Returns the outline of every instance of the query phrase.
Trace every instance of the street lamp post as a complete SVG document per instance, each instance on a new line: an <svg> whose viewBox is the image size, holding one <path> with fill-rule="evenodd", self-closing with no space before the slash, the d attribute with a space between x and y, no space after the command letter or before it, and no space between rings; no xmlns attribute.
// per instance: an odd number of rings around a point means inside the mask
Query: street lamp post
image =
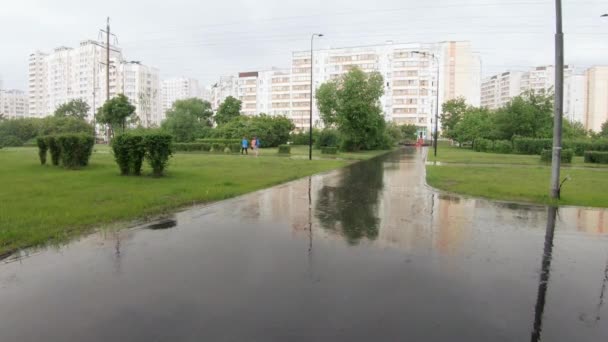
<svg viewBox="0 0 608 342"><path fill-rule="evenodd" d="M436 96L435 115L433 143L434 149L434 156L437 157L437 150L438 128L438 120L439 98L439 92L440 90L439 85L440 69L439 62L439 58L434 54L430 54L426 52L416 51L412 51L412 53L431 57L434 59L437 66L436 85Z"/></svg>
<svg viewBox="0 0 608 342"><path fill-rule="evenodd" d="M312 151L313 127L312 122L313 114L313 107L314 85L313 72L314 68L313 57L313 43L315 37L323 37L323 34L319 33L313 33L311 37L311 54L310 58L311 66L310 75L311 73L310 82L310 106L309 129L309 160L312 160Z"/></svg>

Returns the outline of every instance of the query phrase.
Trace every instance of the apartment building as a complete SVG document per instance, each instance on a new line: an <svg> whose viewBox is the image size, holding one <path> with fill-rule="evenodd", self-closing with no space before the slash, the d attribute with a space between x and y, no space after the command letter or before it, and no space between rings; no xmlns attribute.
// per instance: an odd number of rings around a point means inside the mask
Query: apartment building
<svg viewBox="0 0 608 342"><path fill-rule="evenodd" d="M106 48L101 44L92 40L84 40L76 48L64 47L58 47L50 53L38 52L32 53L29 57L28 89L29 93L29 116L36 117L44 117L53 114L56 108L63 104L76 99L83 99L90 107L87 120L92 121L94 110L102 105L107 98L106 61ZM115 46L110 46L109 85L109 98L124 92L130 94L129 99L134 103L139 102L139 94L153 94L156 90L159 95L153 95L160 97L160 88L157 69L145 67L139 63L125 62L121 49ZM147 118L160 118L160 114L142 114L141 122L152 123ZM156 82L148 87L147 80L139 84L140 76L146 78L148 74L151 83ZM159 104L157 110L154 106L154 111L161 111L160 100L154 102ZM133 77L132 73L136 73L138 77Z"/></svg>
<svg viewBox="0 0 608 342"><path fill-rule="evenodd" d="M585 73L587 87L586 96L586 104L583 123L586 129L590 129L596 132L601 131L601 125L608 120L608 66L596 66L588 69Z"/></svg>
<svg viewBox="0 0 608 342"><path fill-rule="evenodd" d="M511 71L485 78L482 83L481 88L481 105L490 109L497 109L506 105L512 98L520 95L526 91L533 91L537 93L546 93L554 91L555 81L555 67L550 66L539 66L525 72L517 71ZM583 116L585 109L585 96L586 88L585 75L577 74L572 66L565 66L564 71L564 117L572 122L576 121L583 122Z"/></svg>
<svg viewBox="0 0 608 342"><path fill-rule="evenodd" d="M305 129L309 126L311 91L310 67L314 67L314 90L325 82L338 78L356 66L366 72L376 71L382 74L385 81L385 93L380 101L387 121L391 121L401 124L414 124L420 126L420 131L428 136L433 128L434 109L446 100L461 96L466 98L469 103L479 105L480 99L481 66L479 56L473 52L469 42L412 43L398 44L389 42L377 45L315 50L313 64L311 60L310 51L297 51L292 53L290 69L241 74L222 78L213 88L213 105L216 109L226 96L231 95L240 98L243 102L243 114L252 115L263 112L273 115L287 115L299 129ZM313 124L319 127L323 125L313 95ZM439 105L437 101L437 81L440 85L439 94Z"/></svg>
<svg viewBox="0 0 608 342"><path fill-rule="evenodd" d="M158 69L144 65L137 61L126 62L124 61L119 64L118 72L119 78L117 79L118 91L128 97L130 101L136 108L135 112L138 117L140 125L144 127L158 127L164 119L164 111L162 110L160 77Z"/></svg>
<svg viewBox="0 0 608 342"><path fill-rule="evenodd" d="M29 100L27 95L25 92L18 90L8 90L0 89L0 114L2 114L4 118L23 118L28 116L28 102Z"/></svg>
<svg viewBox="0 0 608 342"><path fill-rule="evenodd" d="M524 73L515 71L510 71L501 74L492 76L484 79L481 85L481 92L480 97L481 106L492 109L496 109L501 107L508 103L513 97L520 95L521 91L521 79Z"/></svg>
<svg viewBox="0 0 608 342"><path fill-rule="evenodd" d="M175 101L178 100L190 98L203 98L203 90L200 86L198 80L193 79L191 78L181 77L179 78L173 78L162 81L162 110L164 114L169 109L170 109Z"/></svg>
<svg viewBox="0 0 608 342"><path fill-rule="evenodd" d="M286 69L279 69L275 68L270 70L258 71L241 72L236 75L222 77L219 82L212 87L211 94L212 109L216 110L226 97L231 96L241 100L242 104L242 113L245 115L256 115L262 113L270 115L282 115L289 116L291 93L291 78L290 71Z"/></svg>

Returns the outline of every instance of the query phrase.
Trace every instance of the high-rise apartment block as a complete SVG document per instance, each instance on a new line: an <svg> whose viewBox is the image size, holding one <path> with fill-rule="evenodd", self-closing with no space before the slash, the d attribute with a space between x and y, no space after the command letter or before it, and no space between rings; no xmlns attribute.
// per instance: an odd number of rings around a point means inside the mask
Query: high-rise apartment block
<svg viewBox="0 0 608 342"><path fill-rule="evenodd" d="M162 81L162 110L165 112L172 107L173 103L177 100L192 98L198 98L203 99L203 90L199 85L199 81L191 78L180 77L182 78L173 78Z"/></svg>
<svg viewBox="0 0 608 342"><path fill-rule="evenodd" d="M6 90L0 89L0 114L5 118L23 118L28 116L28 98L25 92L18 90Z"/></svg>
<svg viewBox="0 0 608 342"><path fill-rule="evenodd" d="M555 69L553 65L536 67L526 72L516 71L511 71L489 77L484 79L481 86L481 105L490 109L497 109L504 106L514 97L528 91L533 91L537 93L548 93L554 91L555 81ZM580 122L588 129L597 131L599 126L593 122L602 118L602 111L593 108L602 108L603 96L594 96L596 81L590 81L590 75L599 77L594 79L602 80L602 66L589 69L584 74L576 73L572 66L564 66L564 118L572 122Z"/></svg>
<svg viewBox="0 0 608 342"><path fill-rule="evenodd" d="M586 128L597 132L600 131L603 123L608 121L608 66L597 66L588 69L585 73L587 89L586 94L586 105L583 119L583 123Z"/></svg>
<svg viewBox="0 0 608 342"><path fill-rule="evenodd" d="M30 55L29 60L28 88L29 94L29 116L40 117L51 115L57 107L71 100L80 99L84 100L91 108L86 119L92 122L94 110L101 106L107 97L106 76L106 48L93 40L82 41L77 48L62 47L56 48L50 53L37 52ZM160 83L157 69L147 67L137 62L126 62L119 48L111 46L110 53L110 69L109 96L112 97L119 93L125 93L133 104L138 108L136 112L142 124L160 124L161 117L160 96ZM141 112L140 98L150 97L157 105L151 106L153 113L149 114Z"/></svg>
<svg viewBox="0 0 608 342"><path fill-rule="evenodd" d="M479 56L473 52L469 42L447 42L428 44L416 43L397 44L389 43L379 45L317 50L314 54L314 62L311 63L310 51L292 52L291 68L287 70L275 70L240 74L222 78L213 88L212 100L215 109L228 94L243 100L243 114L254 115L262 112L274 115L284 115L290 118L299 129L306 129L309 124L311 91L310 86L311 64L314 69L313 85L315 90L325 82L335 79L356 67L366 72L377 71L384 77L384 95L380 100L386 120L402 124L413 124L419 126L424 135L431 132L434 118L434 109L438 105L436 100L437 82L439 80L439 103L460 96L465 97L469 103L479 105L479 91L481 72ZM313 93L313 121L316 126L322 125Z"/></svg>

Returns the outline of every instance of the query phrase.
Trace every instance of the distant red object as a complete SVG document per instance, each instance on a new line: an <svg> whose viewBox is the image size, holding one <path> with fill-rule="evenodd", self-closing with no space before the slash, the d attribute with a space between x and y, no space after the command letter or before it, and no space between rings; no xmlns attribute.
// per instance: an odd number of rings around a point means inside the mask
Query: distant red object
<svg viewBox="0 0 608 342"><path fill-rule="evenodd" d="M420 147L424 146L425 142L424 139L420 138L417 140L416 147Z"/></svg>

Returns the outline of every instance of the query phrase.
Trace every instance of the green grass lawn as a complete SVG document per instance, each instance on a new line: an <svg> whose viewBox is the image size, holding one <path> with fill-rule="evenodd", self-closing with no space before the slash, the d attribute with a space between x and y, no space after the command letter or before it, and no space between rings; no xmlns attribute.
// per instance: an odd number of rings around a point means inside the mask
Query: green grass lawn
<svg viewBox="0 0 608 342"><path fill-rule="evenodd" d="M71 237L88 231L92 228L119 222L155 216L186 205L220 200L309 175L345 166L352 161L341 159L316 159L311 162L303 158L278 156L275 149L262 151L259 158L236 155L192 154L176 154L171 160L166 178L120 176L112 155L106 146L96 146L89 167L74 172L51 166L41 166L38 161L37 150L33 148L6 148L0 150L0 255L23 247L52 242L62 242ZM382 152L338 155L339 158L366 159Z"/></svg>
<svg viewBox="0 0 608 342"><path fill-rule="evenodd" d="M439 189L464 194L494 199L541 203L551 203L548 193L550 176L550 166L539 161L540 156L511 155L475 152L468 149L463 149L439 145L438 156L436 160L445 163L441 165L427 165L427 180L428 184ZM559 204L599 207L608 207L608 168L604 165L592 165L584 164L581 157L577 157L573 163L572 167L563 167L561 173L563 178L567 175L571 175L571 180L566 182L562 190L562 198ZM432 149L429 149L429 162L434 160Z"/></svg>

